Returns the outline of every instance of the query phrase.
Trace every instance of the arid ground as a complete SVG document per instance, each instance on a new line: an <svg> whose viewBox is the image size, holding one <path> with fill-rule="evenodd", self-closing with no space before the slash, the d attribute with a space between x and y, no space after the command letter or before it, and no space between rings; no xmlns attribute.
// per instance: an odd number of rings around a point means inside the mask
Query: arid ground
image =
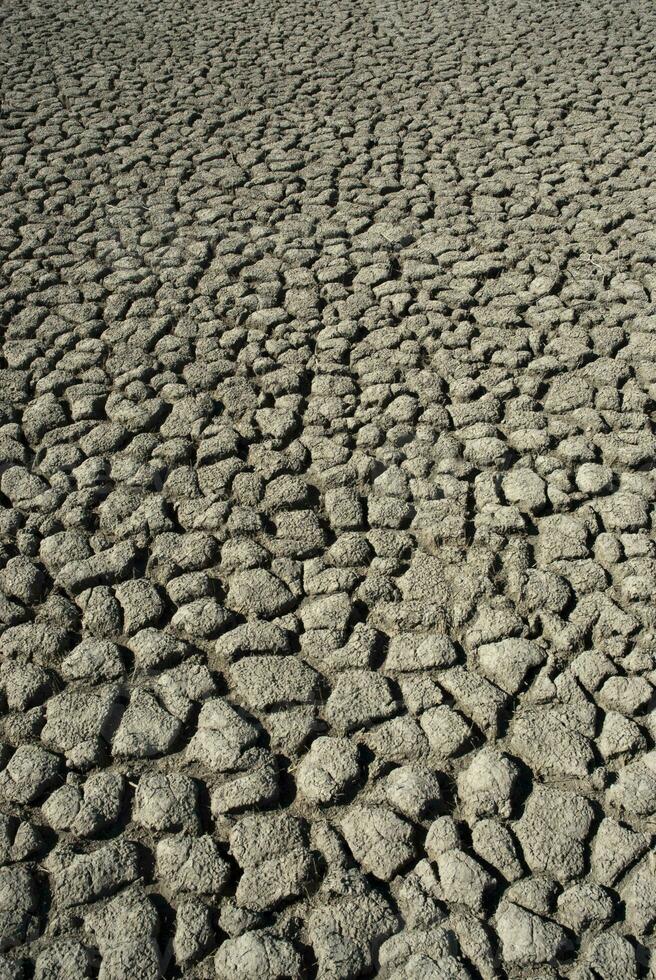
<svg viewBox="0 0 656 980"><path fill-rule="evenodd" d="M656 977L656 550L654 538L656 487L656 7L647 1L291 0L107 0L5 0L0 12L3 103L0 127L0 980L358 980L633 980Z"/></svg>

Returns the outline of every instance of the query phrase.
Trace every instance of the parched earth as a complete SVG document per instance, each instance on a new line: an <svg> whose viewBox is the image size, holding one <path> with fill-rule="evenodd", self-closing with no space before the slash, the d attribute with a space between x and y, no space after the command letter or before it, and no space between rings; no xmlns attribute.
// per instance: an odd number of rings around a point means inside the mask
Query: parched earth
<svg viewBox="0 0 656 980"><path fill-rule="evenodd" d="M331 0L6 2L0 16L3 51L0 420L0 980L212 980L494 980L630 980L656 977L656 698L656 549L654 544L656 344L656 8L648 2Z"/></svg>

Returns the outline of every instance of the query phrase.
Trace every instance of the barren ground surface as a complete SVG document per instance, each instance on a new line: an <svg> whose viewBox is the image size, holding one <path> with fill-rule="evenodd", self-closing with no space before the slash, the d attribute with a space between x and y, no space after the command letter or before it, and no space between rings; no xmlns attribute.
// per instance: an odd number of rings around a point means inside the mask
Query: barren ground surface
<svg viewBox="0 0 656 980"><path fill-rule="evenodd" d="M3 56L0 317L0 980L151 980L182 977L225 980L493 980L630 980L656 976L656 897L655 549L656 236L654 77L656 11L644 2L287 2L19 2L0 13Z"/></svg>

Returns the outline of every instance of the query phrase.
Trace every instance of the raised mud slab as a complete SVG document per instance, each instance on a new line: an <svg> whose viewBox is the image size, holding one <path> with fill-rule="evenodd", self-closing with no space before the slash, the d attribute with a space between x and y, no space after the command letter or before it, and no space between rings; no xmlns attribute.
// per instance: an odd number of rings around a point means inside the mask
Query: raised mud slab
<svg viewBox="0 0 656 980"><path fill-rule="evenodd" d="M374 976L389 980L656 980L656 867L655 634L656 169L654 112L656 12L649 2L300 2L25 0L4 5L0 304L0 980L350 980Z"/></svg>

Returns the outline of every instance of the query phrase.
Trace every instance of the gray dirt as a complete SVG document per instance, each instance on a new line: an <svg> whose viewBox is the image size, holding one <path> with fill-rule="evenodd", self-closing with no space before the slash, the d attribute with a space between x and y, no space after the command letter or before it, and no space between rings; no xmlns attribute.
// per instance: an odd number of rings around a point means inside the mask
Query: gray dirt
<svg viewBox="0 0 656 980"><path fill-rule="evenodd" d="M347 980L375 976L387 980L656 980L656 595L654 399L656 395L656 11L648 1L368 0L96 1L22 0L2 8L0 351L0 980Z"/></svg>

